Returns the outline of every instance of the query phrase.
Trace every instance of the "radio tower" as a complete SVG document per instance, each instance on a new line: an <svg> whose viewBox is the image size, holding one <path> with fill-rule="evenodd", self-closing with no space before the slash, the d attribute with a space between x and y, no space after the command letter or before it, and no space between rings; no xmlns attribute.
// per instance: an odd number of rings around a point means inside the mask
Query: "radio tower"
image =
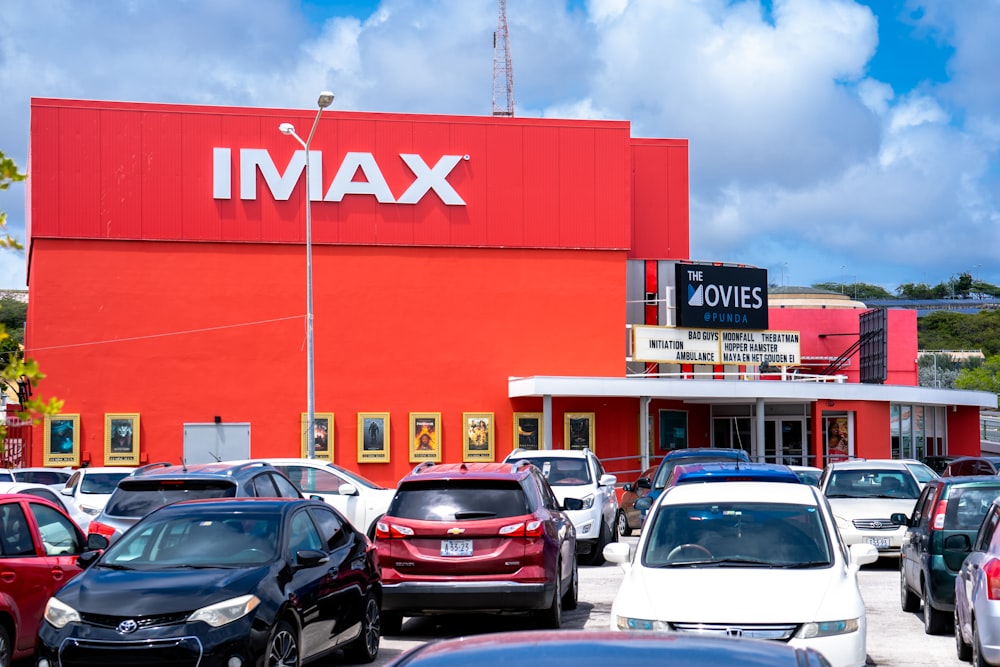
<svg viewBox="0 0 1000 667"><path fill-rule="evenodd" d="M505 116L512 117L514 113L513 80L512 66L506 10L506 0L499 0L499 13L497 29L494 33L494 66L492 112L493 116Z"/></svg>

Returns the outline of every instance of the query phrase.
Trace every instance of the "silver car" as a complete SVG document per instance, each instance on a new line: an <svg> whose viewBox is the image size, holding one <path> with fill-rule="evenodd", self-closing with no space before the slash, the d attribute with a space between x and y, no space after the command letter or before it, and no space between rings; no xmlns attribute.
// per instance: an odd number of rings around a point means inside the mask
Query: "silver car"
<svg viewBox="0 0 1000 667"><path fill-rule="evenodd" d="M946 537L944 543L945 550L970 550L955 579L955 596L954 629L957 652L960 659L967 660L971 658L973 665L1000 665L1000 531L996 530L1000 522L1000 498L993 500L979 529L974 542L970 545L967 536L959 534Z"/></svg>

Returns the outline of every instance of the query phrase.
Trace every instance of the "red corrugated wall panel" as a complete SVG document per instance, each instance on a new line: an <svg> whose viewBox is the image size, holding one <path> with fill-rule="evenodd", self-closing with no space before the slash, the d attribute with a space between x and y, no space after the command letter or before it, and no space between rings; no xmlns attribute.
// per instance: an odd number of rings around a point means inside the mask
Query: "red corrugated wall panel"
<svg viewBox="0 0 1000 667"><path fill-rule="evenodd" d="M673 139L632 139L633 166L632 219L633 235L629 257L633 259L688 259L690 255L688 176L688 141Z"/></svg>

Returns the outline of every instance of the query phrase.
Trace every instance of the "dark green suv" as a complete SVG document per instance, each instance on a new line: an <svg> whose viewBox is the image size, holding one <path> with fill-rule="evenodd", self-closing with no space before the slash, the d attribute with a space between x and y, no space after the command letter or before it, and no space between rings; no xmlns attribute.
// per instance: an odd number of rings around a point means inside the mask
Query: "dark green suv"
<svg viewBox="0 0 1000 667"><path fill-rule="evenodd" d="M968 552L968 548L994 498L1000 495L1000 476L969 476L936 478L927 482L915 505L913 515L892 514L892 522L908 526L901 548L900 569L901 608L908 613L922 610L926 634L941 634L950 630L955 601L955 578Z"/></svg>

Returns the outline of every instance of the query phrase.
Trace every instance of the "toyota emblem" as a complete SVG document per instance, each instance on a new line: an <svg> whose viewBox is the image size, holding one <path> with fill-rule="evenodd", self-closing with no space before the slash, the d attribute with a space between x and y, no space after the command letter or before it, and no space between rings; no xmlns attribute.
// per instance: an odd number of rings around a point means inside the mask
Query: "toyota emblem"
<svg viewBox="0 0 1000 667"><path fill-rule="evenodd" d="M884 526L883 525L881 521L876 520L872 522L872 527L875 529L880 529Z"/></svg>
<svg viewBox="0 0 1000 667"><path fill-rule="evenodd" d="M138 625L136 621L131 619L122 621L118 624L117 628L117 632L121 634L129 634L134 632L138 629Z"/></svg>

